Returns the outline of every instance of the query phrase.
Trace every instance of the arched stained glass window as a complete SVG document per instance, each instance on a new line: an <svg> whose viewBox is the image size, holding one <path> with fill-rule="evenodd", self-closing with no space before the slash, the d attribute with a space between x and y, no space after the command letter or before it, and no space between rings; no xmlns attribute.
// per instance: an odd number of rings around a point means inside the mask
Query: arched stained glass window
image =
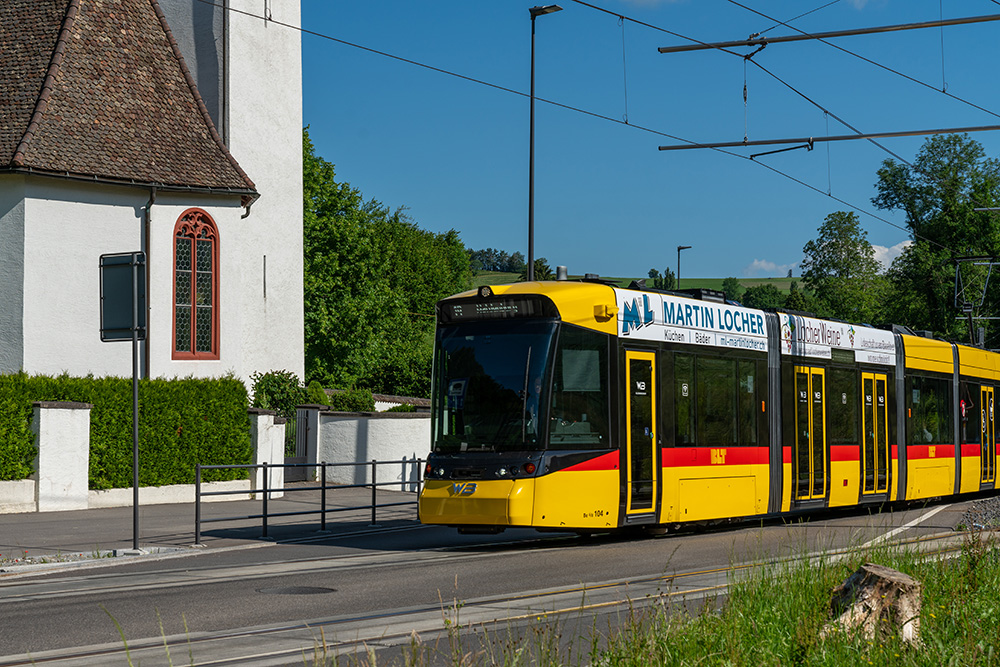
<svg viewBox="0 0 1000 667"><path fill-rule="evenodd" d="M173 359L219 359L219 320L218 233L214 222L205 211L198 209L188 209L179 219L175 227L174 240L174 334Z"/></svg>

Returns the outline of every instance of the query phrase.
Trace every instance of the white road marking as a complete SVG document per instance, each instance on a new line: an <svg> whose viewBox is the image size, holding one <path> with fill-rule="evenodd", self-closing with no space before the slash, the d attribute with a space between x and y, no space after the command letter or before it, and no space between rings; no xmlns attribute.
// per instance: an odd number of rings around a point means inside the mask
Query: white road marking
<svg viewBox="0 0 1000 667"><path fill-rule="evenodd" d="M950 505L939 505L930 510L907 523L869 541L861 545L857 550L863 550L881 542L888 540L897 535L929 519L941 511L952 506Z"/></svg>

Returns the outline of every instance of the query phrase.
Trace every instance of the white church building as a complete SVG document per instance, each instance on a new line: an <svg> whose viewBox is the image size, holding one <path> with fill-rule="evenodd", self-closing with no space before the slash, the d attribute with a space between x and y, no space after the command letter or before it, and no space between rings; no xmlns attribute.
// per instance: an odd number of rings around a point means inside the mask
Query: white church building
<svg viewBox="0 0 1000 667"><path fill-rule="evenodd" d="M106 253L143 251L147 257L147 338L140 348L141 374L150 377L210 377L233 373L245 380L255 371L285 369L303 375L302 228L302 108L300 32L277 23L300 25L299 0L3 0L0 4L0 373L132 375L131 344L101 342L99 257Z"/></svg>

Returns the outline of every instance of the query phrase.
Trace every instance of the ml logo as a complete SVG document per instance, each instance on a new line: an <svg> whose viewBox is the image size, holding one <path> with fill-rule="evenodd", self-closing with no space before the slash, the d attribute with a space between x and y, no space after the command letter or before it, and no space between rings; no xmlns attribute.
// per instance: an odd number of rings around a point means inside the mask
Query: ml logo
<svg viewBox="0 0 1000 667"><path fill-rule="evenodd" d="M465 482L463 483L453 483L451 489L451 495L472 495L476 490L478 484L471 482Z"/></svg>
<svg viewBox="0 0 1000 667"><path fill-rule="evenodd" d="M636 298L624 303L621 335L628 335L631 330L647 326L654 323L654 314L651 308L648 295L643 294L642 297L642 302L641 306Z"/></svg>

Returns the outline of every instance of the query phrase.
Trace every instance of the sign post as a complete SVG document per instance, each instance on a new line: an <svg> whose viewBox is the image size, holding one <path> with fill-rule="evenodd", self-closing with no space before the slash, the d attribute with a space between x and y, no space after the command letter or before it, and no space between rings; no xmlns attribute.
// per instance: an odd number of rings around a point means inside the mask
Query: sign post
<svg viewBox="0 0 1000 667"><path fill-rule="evenodd" d="M101 310L100 333L102 342L132 340L133 446L133 551L139 551L139 460L138 439L139 399L138 395L139 379L139 341L146 339L145 307L146 303L145 256L141 251L132 253L105 254L100 257L100 294Z"/></svg>

